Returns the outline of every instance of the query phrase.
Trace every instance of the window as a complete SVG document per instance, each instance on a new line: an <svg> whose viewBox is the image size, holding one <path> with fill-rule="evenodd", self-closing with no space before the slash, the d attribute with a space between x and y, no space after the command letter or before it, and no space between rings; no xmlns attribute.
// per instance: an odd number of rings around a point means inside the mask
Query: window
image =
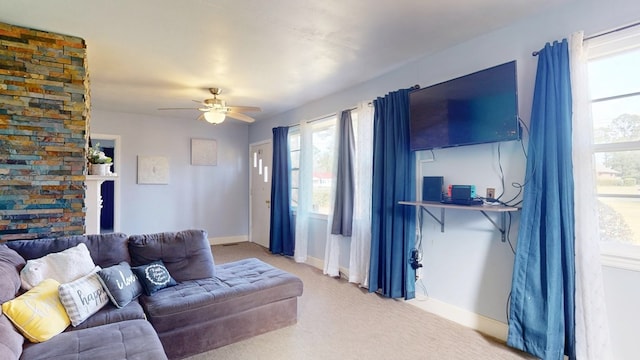
<svg viewBox="0 0 640 360"><path fill-rule="evenodd" d="M589 41L589 51L588 72L593 124L595 170L596 174L600 235L603 253L617 254L626 257L635 257L632 252L640 250L640 186L640 67L640 37L628 37L629 33L620 32L609 38L603 37Z"/></svg>
<svg viewBox="0 0 640 360"><path fill-rule="evenodd" d="M291 184L292 189L291 200L291 206L295 209L298 207L300 190L301 172L301 166L308 165L312 165L308 170L311 174L308 178L311 183L307 184L311 189L311 203L309 211L313 213L325 215L329 213L331 201L330 197L333 175L333 170L336 118L334 114L333 116L328 117L313 121L310 124L311 132L310 137L310 144L304 144L302 138L299 127L292 129L289 134L289 139L291 166ZM311 164L301 164L301 151L304 146L310 146L311 154Z"/></svg>
<svg viewBox="0 0 640 360"><path fill-rule="evenodd" d="M291 128L289 132L289 140L291 167L291 206L294 210L298 207L300 196L301 166L307 165L301 163L302 147L311 146L311 164L309 180L311 191L311 203L309 211L316 214L329 215L331 203L331 191L334 176L333 171L335 158L337 115L332 115L309 123L311 131L309 144L305 144L299 127ZM357 129L357 112L351 111L353 128Z"/></svg>

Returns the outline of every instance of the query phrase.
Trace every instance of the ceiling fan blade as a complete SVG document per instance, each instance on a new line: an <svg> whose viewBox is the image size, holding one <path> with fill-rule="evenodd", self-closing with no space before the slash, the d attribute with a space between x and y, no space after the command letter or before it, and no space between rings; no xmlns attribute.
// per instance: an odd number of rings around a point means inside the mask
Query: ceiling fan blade
<svg viewBox="0 0 640 360"><path fill-rule="evenodd" d="M227 108L229 111L238 112L260 112L262 111L260 107L246 106L227 106Z"/></svg>
<svg viewBox="0 0 640 360"><path fill-rule="evenodd" d="M240 113L231 111L227 111L226 114L226 116L232 118L250 123L252 123L256 120L251 117L247 115Z"/></svg>
<svg viewBox="0 0 640 360"><path fill-rule="evenodd" d="M158 108L158 110L199 110L196 108Z"/></svg>

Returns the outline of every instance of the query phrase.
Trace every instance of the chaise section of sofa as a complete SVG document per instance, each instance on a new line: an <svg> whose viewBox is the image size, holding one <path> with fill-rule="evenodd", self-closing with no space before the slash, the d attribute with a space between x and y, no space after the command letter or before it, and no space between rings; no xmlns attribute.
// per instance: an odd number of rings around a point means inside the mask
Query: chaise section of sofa
<svg viewBox="0 0 640 360"><path fill-rule="evenodd" d="M303 291L302 281L295 276L256 259L247 259L215 266L206 234L198 230L175 233L167 233L151 235L130 236L129 247L133 263L162 260L171 274L178 280L178 285L165 288L150 296L142 295L140 301L159 336L170 359L178 359L219 347L266 332L294 324L297 320L297 298Z"/></svg>
<svg viewBox="0 0 640 360"><path fill-rule="evenodd" d="M297 297L301 295L303 286L300 279L292 275L256 259L246 259L237 262L217 265L215 278L185 281L176 286L165 289L151 296L141 296L140 300L147 312L149 320L157 331L169 358L180 358L219 347L270 331L295 324L297 320Z"/></svg>

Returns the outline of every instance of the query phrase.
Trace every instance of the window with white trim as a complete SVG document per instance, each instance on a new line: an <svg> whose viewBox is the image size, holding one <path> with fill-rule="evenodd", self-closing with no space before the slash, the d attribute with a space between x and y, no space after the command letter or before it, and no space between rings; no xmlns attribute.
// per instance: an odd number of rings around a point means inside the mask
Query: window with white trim
<svg viewBox="0 0 640 360"><path fill-rule="evenodd" d="M333 170L336 117L336 115L317 120L311 121L311 144L303 144L302 138L299 128L293 128L289 133L289 141L291 165L291 205L293 209L297 209L298 205L300 187L301 161L301 151L304 146L312 146L312 151L311 186L307 187L312 189L310 211L308 212L323 215L328 215L331 202L330 197L332 181L333 181Z"/></svg>
<svg viewBox="0 0 640 360"><path fill-rule="evenodd" d="M589 40L586 44L588 48L588 73L593 123L594 150L601 248L604 254L640 260L640 32L638 27Z"/></svg>

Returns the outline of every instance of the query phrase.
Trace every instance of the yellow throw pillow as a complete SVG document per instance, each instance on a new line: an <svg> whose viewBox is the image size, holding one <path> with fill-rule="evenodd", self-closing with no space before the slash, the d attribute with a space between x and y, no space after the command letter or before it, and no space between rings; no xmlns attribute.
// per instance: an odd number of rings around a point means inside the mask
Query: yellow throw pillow
<svg viewBox="0 0 640 360"><path fill-rule="evenodd" d="M2 311L25 337L32 342L43 342L64 331L70 324L70 320L59 298L58 288L60 284L56 280L50 279L46 279L36 286L22 295L12 300L6 302L2 304Z"/></svg>

